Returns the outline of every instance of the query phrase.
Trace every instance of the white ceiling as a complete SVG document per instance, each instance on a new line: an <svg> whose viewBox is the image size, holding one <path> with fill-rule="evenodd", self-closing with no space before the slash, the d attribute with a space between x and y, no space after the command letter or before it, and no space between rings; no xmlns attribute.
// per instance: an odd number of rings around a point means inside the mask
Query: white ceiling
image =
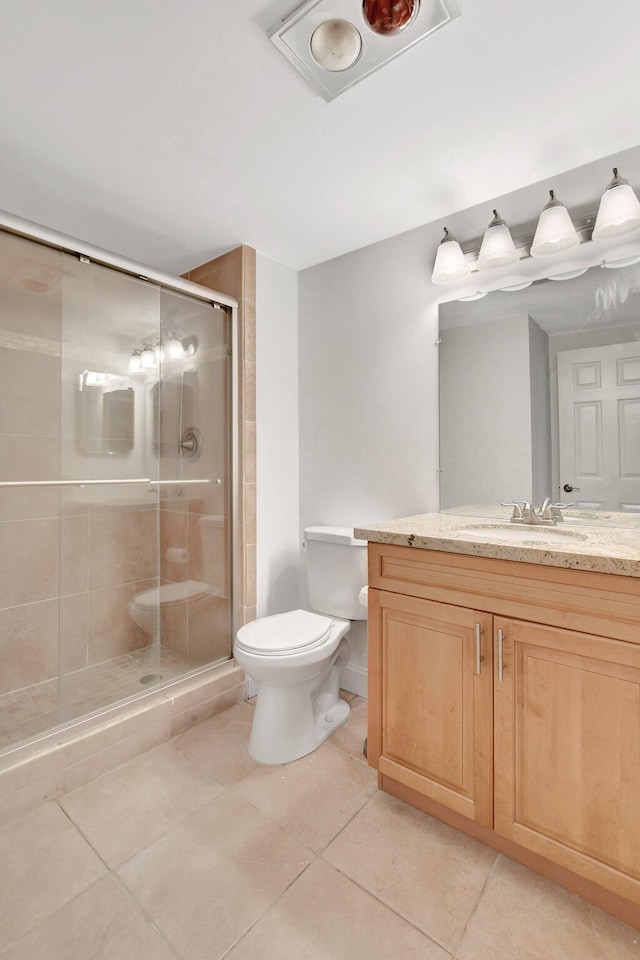
<svg viewBox="0 0 640 960"><path fill-rule="evenodd" d="M463 17L329 104L316 94L267 39L267 29L296 5L296 0L105 0L101 1L4 0L0 38L0 207L160 269L180 273L242 242L298 270L640 143L640 114L638 110L640 7L636 0L623 0L605 9L599 0L463 0ZM624 171L639 187L640 170Z"/></svg>

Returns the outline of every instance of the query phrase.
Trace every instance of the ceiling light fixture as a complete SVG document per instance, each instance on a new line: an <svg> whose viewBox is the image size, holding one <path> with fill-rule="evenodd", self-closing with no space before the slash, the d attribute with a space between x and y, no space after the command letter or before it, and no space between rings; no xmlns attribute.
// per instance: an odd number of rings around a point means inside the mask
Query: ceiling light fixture
<svg viewBox="0 0 640 960"><path fill-rule="evenodd" d="M420 0L375 0L363 0L363 12L365 20L370 27L376 32L387 36L395 34L409 26L419 10Z"/></svg>
<svg viewBox="0 0 640 960"><path fill-rule="evenodd" d="M619 176L617 167L613 167L614 176L608 185L601 199L592 238L596 242L628 233L640 229L640 202L628 180Z"/></svg>
<svg viewBox="0 0 640 960"><path fill-rule="evenodd" d="M564 204L555 197L554 190L549 190L550 198L541 213L538 222L530 252L532 257L541 257L579 246L580 239L574 225Z"/></svg>
<svg viewBox="0 0 640 960"><path fill-rule="evenodd" d="M470 268L465 258L459 243L445 226L444 231L445 236L441 241L438 248L431 281L436 284L448 283L454 280L462 279L470 275Z"/></svg>
<svg viewBox="0 0 640 960"><path fill-rule="evenodd" d="M411 47L425 39L460 16L459 0L306 0L272 30L270 40L307 80L317 90L329 101Z"/></svg>
<svg viewBox="0 0 640 960"><path fill-rule="evenodd" d="M311 54L318 65L328 71L339 72L346 70L353 66L359 58L362 50L362 39L361 35L354 25L343 19L332 19L325 21L316 28L311 37L310 44Z"/></svg>
<svg viewBox="0 0 640 960"><path fill-rule="evenodd" d="M493 209L494 216L484 234L478 258L478 269L499 267L519 260L519 255L506 222L499 216L498 211Z"/></svg>

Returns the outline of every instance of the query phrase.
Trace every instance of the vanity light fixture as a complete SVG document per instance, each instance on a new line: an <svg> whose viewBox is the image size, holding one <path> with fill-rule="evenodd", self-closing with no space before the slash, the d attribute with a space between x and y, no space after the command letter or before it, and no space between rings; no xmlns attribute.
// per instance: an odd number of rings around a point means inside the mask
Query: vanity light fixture
<svg viewBox="0 0 640 960"><path fill-rule="evenodd" d="M141 351L137 349L134 349L131 354L128 366L128 374L136 374L141 372L142 368L142 362Z"/></svg>
<svg viewBox="0 0 640 960"><path fill-rule="evenodd" d="M640 202L628 180L618 175L618 168L614 166L613 171L614 176L608 185L601 199L592 238L595 242L635 231L640 230Z"/></svg>
<svg viewBox="0 0 640 960"><path fill-rule="evenodd" d="M156 352L152 346L146 343L141 353L141 370L148 370L157 366L156 356Z"/></svg>
<svg viewBox="0 0 640 960"><path fill-rule="evenodd" d="M540 215L530 251L532 257L538 257L545 256L579 246L580 239L574 225L564 204L555 197L554 190L549 190L550 198Z"/></svg>
<svg viewBox="0 0 640 960"><path fill-rule="evenodd" d="M584 267L567 272L550 276L547 279L554 281L562 281L567 280L574 279L586 273L589 267Z"/></svg>
<svg viewBox="0 0 640 960"><path fill-rule="evenodd" d="M445 226L444 231L445 235L438 247L431 281L436 284L442 284L468 277L471 271L460 246L455 236L454 237Z"/></svg>
<svg viewBox="0 0 640 960"><path fill-rule="evenodd" d="M168 337L163 347L163 359L168 360L172 360L183 359L185 355L185 350L183 342L179 337L170 332Z"/></svg>
<svg viewBox="0 0 640 960"><path fill-rule="evenodd" d="M478 269L489 267L499 267L519 260L519 255L506 222L499 216L498 211L493 209L494 216L484 234L478 258Z"/></svg>

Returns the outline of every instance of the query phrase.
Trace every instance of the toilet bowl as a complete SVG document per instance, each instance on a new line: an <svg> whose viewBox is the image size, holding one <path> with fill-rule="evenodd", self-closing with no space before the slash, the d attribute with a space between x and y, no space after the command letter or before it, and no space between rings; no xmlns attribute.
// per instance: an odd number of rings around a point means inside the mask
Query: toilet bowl
<svg viewBox="0 0 640 960"><path fill-rule="evenodd" d="M191 580L181 582L170 583L143 591L132 598L128 605L130 615L134 621L139 626L154 640L158 638L158 633L162 619L162 614L177 607L202 603L212 595L213 591L209 584Z"/></svg>
<svg viewBox="0 0 640 960"><path fill-rule="evenodd" d="M347 635L353 619L366 619L366 611L357 598L366 579L366 541L355 540L351 528L312 527L305 530L309 595L315 612L300 609L259 619L244 626L237 633L233 650L235 659L257 686L257 697L248 751L253 759L264 764L286 763L309 754L349 718L350 707L339 695L341 674L350 657Z"/></svg>

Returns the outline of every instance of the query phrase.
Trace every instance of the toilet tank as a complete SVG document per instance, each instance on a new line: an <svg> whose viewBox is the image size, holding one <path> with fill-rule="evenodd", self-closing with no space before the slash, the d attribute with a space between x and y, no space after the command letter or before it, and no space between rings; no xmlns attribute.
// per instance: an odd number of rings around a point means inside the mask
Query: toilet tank
<svg viewBox="0 0 640 960"><path fill-rule="evenodd" d="M367 610L359 602L359 592L368 581L367 562L367 542L353 538L353 529L344 527L316 526L304 529L307 558L307 580L309 603L313 610L338 617L354 620L367 620Z"/></svg>

